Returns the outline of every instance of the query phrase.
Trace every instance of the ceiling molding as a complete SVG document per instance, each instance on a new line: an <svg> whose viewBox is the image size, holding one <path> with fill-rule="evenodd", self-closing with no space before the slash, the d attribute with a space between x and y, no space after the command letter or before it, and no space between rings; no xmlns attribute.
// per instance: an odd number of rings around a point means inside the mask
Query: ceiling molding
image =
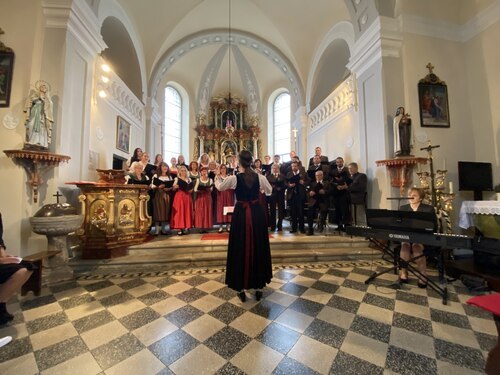
<svg viewBox="0 0 500 375"><path fill-rule="evenodd" d="M149 81L148 90L149 96L156 97L162 78L172 66L193 50L207 45L228 44L230 43L239 47L245 47L253 50L261 54L274 64L286 78L290 89L290 94L295 100L297 106L304 106L304 89L299 74L289 59L276 47L267 41L253 34L239 30L231 30L231 39L230 41L227 29L213 29L200 32L189 35L180 40L171 47L163 54L154 67Z"/></svg>
<svg viewBox="0 0 500 375"><path fill-rule="evenodd" d="M405 14L400 16L403 32L409 33L458 42L466 42L478 35L500 20L500 1L497 0L468 21L462 25L442 21L423 17Z"/></svg>

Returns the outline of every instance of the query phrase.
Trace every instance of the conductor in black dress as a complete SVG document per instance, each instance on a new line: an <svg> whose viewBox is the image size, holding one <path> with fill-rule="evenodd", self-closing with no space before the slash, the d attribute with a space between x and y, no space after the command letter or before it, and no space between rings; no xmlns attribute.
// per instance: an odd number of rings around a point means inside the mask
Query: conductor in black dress
<svg viewBox="0 0 500 375"><path fill-rule="evenodd" d="M232 217L230 236L229 236L225 283L232 289L238 291L238 296L242 302L246 301L245 289L256 289L255 298L260 301L262 295L262 288L272 280L272 270L270 249L266 217L263 207L259 201L259 195L262 190L267 196L272 193L272 188L265 176L258 174L251 169L252 155L249 151L244 150L239 153L239 174L227 177L224 181L216 177L215 185L218 190L234 189L237 200Z"/></svg>

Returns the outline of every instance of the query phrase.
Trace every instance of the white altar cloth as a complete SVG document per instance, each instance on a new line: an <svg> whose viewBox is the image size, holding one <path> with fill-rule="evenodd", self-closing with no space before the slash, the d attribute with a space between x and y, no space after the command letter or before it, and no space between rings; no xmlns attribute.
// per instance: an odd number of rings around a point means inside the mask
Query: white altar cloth
<svg viewBox="0 0 500 375"><path fill-rule="evenodd" d="M463 201L462 204L459 215L459 226L464 229L466 229L474 225L474 220L473 215L500 215L500 201Z"/></svg>

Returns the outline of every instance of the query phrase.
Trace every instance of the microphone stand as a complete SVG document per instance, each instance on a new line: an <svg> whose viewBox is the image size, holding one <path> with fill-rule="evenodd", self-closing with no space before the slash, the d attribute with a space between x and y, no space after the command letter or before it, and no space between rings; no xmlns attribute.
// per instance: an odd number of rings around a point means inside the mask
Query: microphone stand
<svg viewBox="0 0 500 375"><path fill-rule="evenodd" d="M426 147L420 148L421 151L427 151L428 155L428 158L430 166L430 174L431 182L430 186L431 190L431 201L433 206L436 207L437 201L435 185L435 175L434 170L432 153L432 149L441 147L439 146L441 145L431 145L429 141L429 145Z"/></svg>

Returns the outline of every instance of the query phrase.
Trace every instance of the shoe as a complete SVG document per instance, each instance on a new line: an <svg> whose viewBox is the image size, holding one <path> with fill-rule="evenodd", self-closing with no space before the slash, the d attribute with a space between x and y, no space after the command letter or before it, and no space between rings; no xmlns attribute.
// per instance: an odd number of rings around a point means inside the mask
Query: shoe
<svg viewBox="0 0 500 375"><path fill-rule="evenodd" d="M0 338L0 347L2 347L6 345L12 341L12 337L10 336L6 336L2 338Z"/></svg>
<svg viewBox="0 0 500 375"><path fill-rule="evenodd" d="M13 316L11 314L5 313L1 313L0 316L0 325L3 325L13 320Z"/></svg>
<svg viewBox="0 0 500 375"><path fill-rule="evenodd" d="M290 230L289 233L295 233L298 231L296 230Z"/></svg>
<svg viewBox="0 0 500 375"><path fill-rule="evenodd" d="M310 236L314 235L314 232L313 231L309 231L305 234L308 236Z"/></svg>
<svg viewBox="0 0 500 375"><path fill-rule="evenodd" d="M242 292L238 292L238 296L241 302L246 302L246 295L244 291L240 291Z"/></svg>
<svg viewBox="0 0 500 375"><path fill-rule="evenodd" d="M427 282L425 283L421 283L419 280L417 284L418 288L424 289L427 288Z"/></svg>
<svg viewBox="0 0 500 375"><path fill-rule="evenodd" d="M177 232L178 237L179 236L182 236L183 232L181 230Z"/></svg>
<svg viewBox="0 0 500 375"><path fill-rule="evenodd" d="M409 282L408 279L408 278L399 277L398 280L398 282L403 284L404 282L405 284Z"/></svg>
<svg viewBox="0 0 500 375"><path fill-rule="evenodd" d="M305 229L300 229L300 233L305 234L306 233Z"/></svg>
<svg viewBox="0 0 500 375"><path fill-rule="evenodd" d="M230 226L227 226L226 228L226 232L230 232Z"/></svg>
<svg viewBox="0 0 500 375"><path fill-rule="evenodd" d="M256 300L259 301L260 301L263 295L263 292L261 291L256 291L255 296L256 296Z"/></svg>
<svg viewBox="0 0 500 375"><path fill-rule="evenodd" d="M222 233L223 231L223 227L222 226L218 229L218 233Z"/></svg>

